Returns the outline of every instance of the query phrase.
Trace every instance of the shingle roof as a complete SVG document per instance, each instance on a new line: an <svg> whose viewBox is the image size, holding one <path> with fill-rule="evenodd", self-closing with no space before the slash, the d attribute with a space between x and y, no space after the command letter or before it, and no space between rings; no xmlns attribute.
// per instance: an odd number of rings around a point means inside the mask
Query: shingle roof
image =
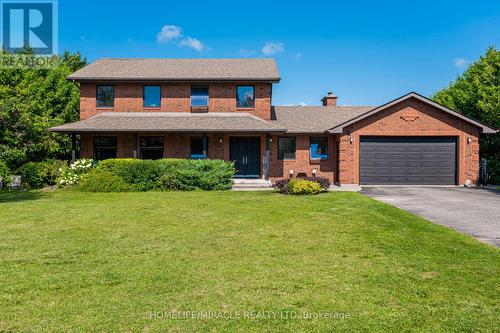
<svg viewBox="0 0 500 333"><path fill-rule="evenodd" d="M68 79L77 81L94 80L142 80L201 81L205 80L216 81L240 80L253 81L271 81L276 82L280 79L275 59L263 58L215 59L149 59L105 58L96 61L70 75Z"/></svg>
<svg viewBox="0 0 500 333"><path fill-rule="evenodd" d="M408 99L416 99L420 101L428 104L444 112L445 112L472 124L480 128L483 133L492 134L498 131L476 120L466 116L456 111L450 109L433 101L430 99L414 92L409 93L391 101L385 104L372 109L360 114L356 117L351 119L347 119L331 127L329 130L330 133L342 133L344 128L345 127L350 125L374 114L382 111L396 104Z"/></svg>
<svg viewBox="0 0 500 333"><path fill-rule="evenodd" d="M374 106L287 106L274 106L272 109L272 120L276 127L286 128L288 133L321 133L325 132L331 128L358 116L375 108Z"/></svg>
<svg viewBox="0 0 500 333"><path fill-rule="evenodd" d="M286 130L277 126L272 122L268 122L248 113L207 113L203 114L189 113L133 112L103 112L84 120L55 127L49 129L54 132L72 133L95 132L126 132L130 131L145 132L227 132L231 131L244 132L283 132Z"/></svg>

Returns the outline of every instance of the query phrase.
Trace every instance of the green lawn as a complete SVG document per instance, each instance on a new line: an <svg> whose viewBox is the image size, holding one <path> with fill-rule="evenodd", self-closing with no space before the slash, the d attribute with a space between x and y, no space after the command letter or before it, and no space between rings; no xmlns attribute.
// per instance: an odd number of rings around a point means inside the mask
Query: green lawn
<svg viewBox="0 0 500 333"><path fill-rule="evenodd" d="M331 193L308 197L285 196L269 192L141 193L99 194L68 192L44 193L33 192L21 194L0 193L0 331L62 331L181 332L204 331L222 332L379 331L472 331L497 332L500 325L500 251L473 239L355 193ZM323 318L304 318L319 313Z"/></svg>

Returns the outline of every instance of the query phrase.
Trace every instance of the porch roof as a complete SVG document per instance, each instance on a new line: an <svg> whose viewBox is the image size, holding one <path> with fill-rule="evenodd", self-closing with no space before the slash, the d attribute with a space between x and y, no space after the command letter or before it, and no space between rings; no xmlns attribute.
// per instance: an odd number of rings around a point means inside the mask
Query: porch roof
<svg viewBox="0 0 500 333"><path fill-rule="evenodd" d="M199 114L193 113L170 113L148 112L103 112L84 120L66 124L50 128L52 132L73 133L98 132L231 132L235 131L240 132L286 132L285 128L277 126L274 122L269 122L248 113L203 113Z"/></svg>

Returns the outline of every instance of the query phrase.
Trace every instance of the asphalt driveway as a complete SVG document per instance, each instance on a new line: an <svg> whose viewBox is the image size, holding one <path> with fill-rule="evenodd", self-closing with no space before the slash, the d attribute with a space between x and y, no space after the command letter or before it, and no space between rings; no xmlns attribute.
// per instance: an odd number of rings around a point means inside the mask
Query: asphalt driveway
<svg viewBox="0 0 500 333"><path fill-rule="evenodd" d="M470 235L481 241L500 247L500 191L479 188L449 187L363 187L361 193L383 202L397 207L442 225Z"/></svg>

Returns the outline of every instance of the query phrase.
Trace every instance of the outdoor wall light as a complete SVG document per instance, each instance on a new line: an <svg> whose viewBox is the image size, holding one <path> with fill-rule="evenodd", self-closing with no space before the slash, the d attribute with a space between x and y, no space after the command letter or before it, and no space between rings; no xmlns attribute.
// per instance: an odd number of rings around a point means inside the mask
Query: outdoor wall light
<svg viewBox="0 0 500 333"><path fill-rule="evenodd" d="M312 173L315 177L317 172L317 171L318 170L314 169L313 168Z"/></svg>
<svg viewBox="0 0 500 333"><path fill-rule="evenodd" d="M292 170L289 170L290 175L293 175L294 174L294 170L290 169Z"/></svg>
<svg viewBox="0 0 500 333"><path fill-rule="evenodd" d="M349 139L349 143L352 144L353 144L353 139L351 136Z"/></svg>
<svg viewBox="0 0 500 333"><path fill-rule="evenodd" d="M223 137L219 137L219 142L222 143L223 143Z"/></svg>
<svg viewBox="0 0 500 333"><path fill-rule="evenodd" d="M472 141L470 137L468 137L467 140L467 144L471 144L471 140Z"/></svg>

